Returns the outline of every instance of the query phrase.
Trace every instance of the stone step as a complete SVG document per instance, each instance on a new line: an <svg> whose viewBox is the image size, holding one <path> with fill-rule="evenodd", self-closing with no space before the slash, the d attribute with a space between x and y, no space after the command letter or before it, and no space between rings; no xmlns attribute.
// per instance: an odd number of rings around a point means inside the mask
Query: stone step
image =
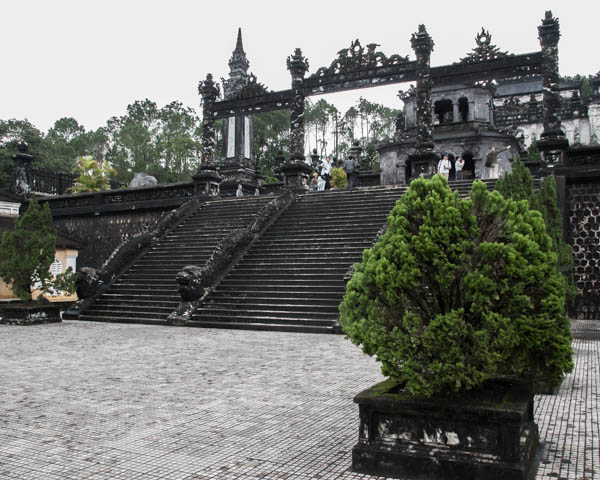
<svg viewBox="0 0 600 480"><path fill-rule="evenodd" d="M128 317L108 316L101 316L84 313L79 315L78 319L84 321L106 322L111 323L126 323L137 324L160 325L167 325L167 319L157 318L156 319L139 317L135 316Z"/></svg>
<svg viewBox="0 0 600 480"><path fill-rule="evenodd" d="M277 312L278 315L291 316L293 317L299 313L308 312L315 318L337 316L338 312L337 305L318 305L317 310L314 304L283 303L269 302L264 302L260 303L248 301L242 301L245 299L240 299L236 302L220 302L216 300L205 302L202 306L201 311L205 312L217 310L221 311L238 311L242 313L253 314L260 312Z"/></svg>
<svg viewBox="0 0 600 480"><path fill-rule="evenodd" d="M318 300L319 304L326 305L332 305L337 308L342 298L338 292L292 292L268 290L264 291L233 290L231 291L215 290L211 296L212 302L224 302L231 305L235 303L242 303L249 301L265 304L272 301L277 302L288 301L295 305L312 305Z"/></svg>
<svg viewBox="0 0 600 480"><path fill-rule="evenodd" d="M194 315L201 316L212 315L216 316L223 315L230 317L259 318L270 317L282 318L296 320L300 317L305 317L315 321L320 321L327 322L336 320L338 315L337 309L329 310L301 308L292 308L287 310L283 308L277 308L267 305L261 308L231 308L231 307L208 304L204 304Z"/></svg>
<svg viewBox="0 0 600 480"><path fill-rule="evenodd" d="M190 327L207 328L232 329L268 331L290 332L309 333L319 333L326 334L337 333L336 326L318 326L307 324L303 324L297 325L273 322L263 323L256 321L252 321L245 323L229 321L225 322L217 320L202 320L194 319L186 325Z"/></svg>
<svg viewBox="0 0 600 480"><path fill-rule="evenodd" d="M284 282L280 280L274 281L267 279L253 279L252 281L242 278L232 278L228 275L219 285L219 290L228 290L232 288L238 290L242 288L249 290L258 290L295 291L311 291L318 287L319 290L326 291L339 291L345 289L345 285L342 278L338 280L322 280L320 284L316 285L308 280L301 280L297 279Z"/></svg>
<svg viewBox="0 0 600 480"><path fill-rule="evenodd" d="M141 293L137 294L133 293L114 293L110 291L101 295L100 300L106 304L114 304L124 302L133 302L139 304L146 304L151 305L157 302L167 305L175 304L176 305L180 302L181 298L178 292L170 295Z"/></svg>
<svg viewBox="0 0 600 480"><path fill-rule="evenodd" d="M200 310L192 316L192 321L206 321L218 323L249 323L272 324L304 326L321 326L325 327L334 325L337 318L323 319L315 319L308 317L300 317L288 318L276 315L236 315L230 315L230 312L215 312L206 313Z"/></svg>
<svg viewBox="0 0 600 480"><path fill-rule="evenodd" d="M86 310L86 314L98 316L106 316L118 318L119 317L134 317L138 318L161 319L166 318L175 309L164 307L158 307L154 306L150 309L146 308L136 308L130 307L126 308L122 307L118 308L112 308L102 305L92 305Z"/></svg>

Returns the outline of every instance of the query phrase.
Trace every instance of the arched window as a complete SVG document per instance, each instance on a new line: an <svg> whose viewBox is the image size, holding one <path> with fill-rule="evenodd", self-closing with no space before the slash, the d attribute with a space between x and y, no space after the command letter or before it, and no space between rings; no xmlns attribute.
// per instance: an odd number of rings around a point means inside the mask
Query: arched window
<svg viewBox="0 0 600 480"><path fill-rule="evenodd" d="M459 112L459 121L467 121L468 119L468 114L469 106L467 97L463 97L458 100Z"/></svg>
<svg viewBox="0 0 600 480"><path fill-rule="evenodd" d="M55 258L54 262L50 265L50 273L54 276L58 275L58 274L62 273L62 264L59 260Z"/></svg>
<svg viewBox="0 0 600 480"><path fill-rule="evenodd" d="M440 124L449 123L453 122L453 105L451 100L437 100L434 105L434 112L438 119Z"/></svg>

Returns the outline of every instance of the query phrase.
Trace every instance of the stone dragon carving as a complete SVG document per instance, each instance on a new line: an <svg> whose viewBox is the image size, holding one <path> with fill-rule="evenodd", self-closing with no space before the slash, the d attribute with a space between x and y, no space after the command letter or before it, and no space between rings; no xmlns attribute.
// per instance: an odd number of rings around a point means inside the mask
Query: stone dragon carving
<svg viewBox="0 0 600 480"><path fill-rule="evenodd" d="M321 67L309 78L316 78L329 75L335 75L370 68L383 67L401 64L410 62L407 56L401 56L396 54L389 57L375 49L380 45L373 43L366 45L366 49L360 43L358 39L351 42L350 48L341 49L338 53L338 57L331 63L329 67Z"/></svg>

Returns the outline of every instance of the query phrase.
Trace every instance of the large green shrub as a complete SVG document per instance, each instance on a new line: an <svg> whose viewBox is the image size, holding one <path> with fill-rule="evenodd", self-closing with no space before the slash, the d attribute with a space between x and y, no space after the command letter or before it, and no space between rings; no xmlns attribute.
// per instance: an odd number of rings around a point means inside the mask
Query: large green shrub
<svg viewBox="0 0 600 480"><path fill-rule="evenodd" d="M556 270L555 256L540 213L530 210L527 203L504 199L499 193L487 191L483 183L475 181L469 198L461 200L449 188L446 180L437 174L432 180L416 179L388 217L388 229L374 246L363 253L363 262L357 265L340 308L340 320L345 333L369 355L374 355L382 364L382 374L404 382L410 393L427 396L472 389L494 374L509 374L532 377L554 384L573 367L569 324L564 312L564 279Z"/></svg>

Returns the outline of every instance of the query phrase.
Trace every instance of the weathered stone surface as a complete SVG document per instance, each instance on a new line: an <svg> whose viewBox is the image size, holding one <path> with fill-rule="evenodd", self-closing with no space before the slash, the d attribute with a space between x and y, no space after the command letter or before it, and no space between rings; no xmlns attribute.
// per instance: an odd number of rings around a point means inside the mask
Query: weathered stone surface
<svg viewBox="0 0 600 480"><path fill-rule="evenodd" d="M61 322L60 309L62 308L58 305L47 304L45 305L26 305L13 304L2 307L1 314L0 323L15 325L33 325L47 323L57 323Z"/></svg>
<svg viewBox="0 0 600 480"><path fill-rule="evenodd" d="M387 380L357 395L353 401L359 404L360 418L359 443L353 448L353 467L356 471L375 475L437 480L448 479L465 480L469 479L526 480L531 469L538 443L538 430L533 418L533 392L520 382L503 379L488 382L480 389L452 398L422 398L411 395L395 382Z"/></svg>

